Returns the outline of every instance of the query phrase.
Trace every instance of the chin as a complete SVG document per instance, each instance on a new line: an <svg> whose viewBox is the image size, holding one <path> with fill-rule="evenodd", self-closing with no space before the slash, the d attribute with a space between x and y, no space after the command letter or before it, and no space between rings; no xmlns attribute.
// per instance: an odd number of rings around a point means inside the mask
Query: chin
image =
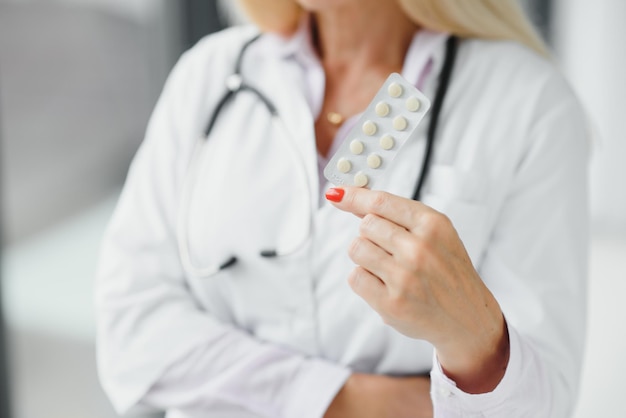
<svg viewBox="0 0 626 418"><path fill-rule="evenodd" d="M352 3L356 3L361 0L295 0L297 4L299 4L304 10L316 12L317 11L329 10L344 5Z"/></svg>

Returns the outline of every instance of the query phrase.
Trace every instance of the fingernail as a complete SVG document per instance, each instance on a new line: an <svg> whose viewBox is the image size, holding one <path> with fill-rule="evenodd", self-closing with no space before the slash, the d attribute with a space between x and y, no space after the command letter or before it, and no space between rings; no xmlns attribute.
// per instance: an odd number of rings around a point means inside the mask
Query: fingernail
<svg viewBox="0 0 626 418"><path fill-rule="evenodd" d="M331 188L326 192L325 196L327 200L338 203L341 202L344 196L345 192L345 190L340 188Z"/></svg>

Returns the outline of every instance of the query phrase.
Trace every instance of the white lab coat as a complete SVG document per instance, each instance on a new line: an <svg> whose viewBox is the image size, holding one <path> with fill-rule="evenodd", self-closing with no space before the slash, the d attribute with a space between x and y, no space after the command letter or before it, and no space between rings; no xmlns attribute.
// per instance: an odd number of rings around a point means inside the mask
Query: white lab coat
<svg viewBox="0 0 626 418"><path fill-rule="evenodd" d="M252 28L235 28L209 37L185 54L171 75L149 125L145 141L133 163L117 209L105 237L97 282L98 364L104 388L120 413L142 406L170 408L169 417L320 417L351 371L393 374L425 374L434 367L431 345L404 337L389 327L345 283L353 266L345 251L356 234L359 220L319 199L326 185L319 185L313 115L303 87L301 66L267 46L251 46L243 63L243 75L274 102L307 165L299 168L270 124L267 111L254 96L243 93L223 112L204 150L189 213L189 239L192 258L199 266L218 264L235 254L240 263L206 280L183 272L178 253L176 228L181 190L193 148L225 86L243 42L253 36ZM432 385L437 416L544 417L564 418L571 412L578 385L585 331L585 284L587 269L587 178L588 139L581 107L560 74L548 63L515 43L468 40L461 43L456 68L441 117L439 134L422 201L449 215L479 272L502 306L512 337L511 361L503 382L492 394L470 396L457 390L435 364ZM404 148L385 177L384 189L408 198L413 192L424 152L426 120L419 135ZM258 251L298 240L310 220L304 204L311 204L312 230L310 241L297 253L277 259L261 259ZM422 90L433 98L444 52L442 46L435 54L434 69ZM304 170L313 188L307 200L297 170Z"/></svg>

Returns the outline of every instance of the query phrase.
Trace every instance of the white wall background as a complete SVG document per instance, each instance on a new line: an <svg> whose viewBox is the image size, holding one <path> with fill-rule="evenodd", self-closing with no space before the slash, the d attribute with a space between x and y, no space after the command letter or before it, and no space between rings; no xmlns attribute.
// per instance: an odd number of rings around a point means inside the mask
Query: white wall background
<svg viewBox="0 0 626 418"><path fill-rule="evenodd" d="M582 379L581 393L576 418L600 417L615 418L626 416L626 406L623 401L622 379L626 372L626 335L623 324L626 319L626 307L623 302L626 280L626 85L624 78L626 72L626 0L556 0L554 19L554 41L558 60L588 111L596 134L590 175L593 234L590 281L587 349Z"/></svg>
<svg viewBox="0 0 626 418"><path fill-rule="evenodd" d="M592 119L597 134L595 150L591 167L591 204L595 231L602 234L616 234L626 237L626 82L623 77L626 72L626 0L556 0L554 37L557 54L564 70L578 92Z"/></svg>

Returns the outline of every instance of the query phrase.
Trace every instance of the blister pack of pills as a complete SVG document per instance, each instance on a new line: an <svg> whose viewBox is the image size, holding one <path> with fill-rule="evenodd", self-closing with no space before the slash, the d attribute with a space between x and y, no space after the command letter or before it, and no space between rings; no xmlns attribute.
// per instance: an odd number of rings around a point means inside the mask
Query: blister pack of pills
<svg viewBox="0 0 626 418"><path fill-rule="evenodd" d="M392 161L416 129L430 108L431 104L428 98L399 74L393 72L388 78L331 159L324 170L325 177L335 186L354 186L375 189L378 180L391 165Z"/></svg>

